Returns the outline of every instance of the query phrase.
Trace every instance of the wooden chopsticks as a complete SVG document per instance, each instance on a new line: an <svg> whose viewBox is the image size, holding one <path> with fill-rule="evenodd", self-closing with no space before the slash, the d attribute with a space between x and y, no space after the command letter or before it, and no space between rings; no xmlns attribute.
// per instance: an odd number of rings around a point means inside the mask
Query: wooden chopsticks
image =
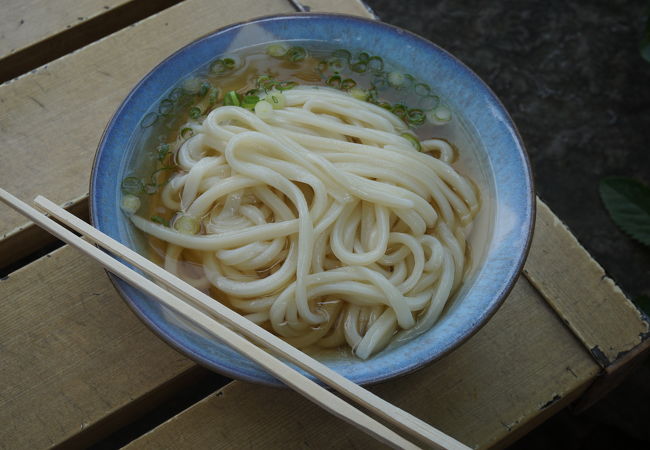
<svg viewBox="0 0 650 450"><path fill-rule="evenodd" d="M431 447L449 449L468 449L468 447L392 404L378 397L260 327L123 245L41 196L34 199L37 206L89 240L132 264L166 287L169 291L133 270L7 192L0 188L0 200L30 219L38 225L97 261L108 270L129 283L156 298L170 308L209 331L226 344L256 362L278 379L339 418L343 419L379 440L395 448L419 448L382 424L359 410L252 343L242 335L262 346L275 355L283 357L378 416Z"/></svg>

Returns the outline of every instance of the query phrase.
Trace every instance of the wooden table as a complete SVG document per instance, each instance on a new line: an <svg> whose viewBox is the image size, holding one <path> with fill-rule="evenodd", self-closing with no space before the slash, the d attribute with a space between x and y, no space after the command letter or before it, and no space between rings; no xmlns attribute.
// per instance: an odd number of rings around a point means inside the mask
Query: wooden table
<svg viewBox="0 0 650 450"><path fill-rule="evenodd" d="M203 369L159 340L129 311L99 267L66 246L56 248L53 240L4 206L0 210L0 265L6 274L0 282L0 448L40 448L61 445L76 447L94 443L147 413L200 379ZM476 335L450 355L413 374L370 388L375 392L473 447L504 446L573 401L580 409L599 397L642 357L648 346L648 323L545 205L540 202L532 249L522 276L498 313ZM257 16L295 11L289 0L193 0L177 1L93 0L5 0L0 8L0 77L6 81L0 88L0 185L27 201L40 192L86 218L88 178L95 150L104 126L130 88L164 56L218 27ZM234 381L181 411L175 417L132 441L129 448L339 448L376 446L369 438L291 392ZM366 16L370 13L357 1L308 0L313 11L334 11Z"/></svg>

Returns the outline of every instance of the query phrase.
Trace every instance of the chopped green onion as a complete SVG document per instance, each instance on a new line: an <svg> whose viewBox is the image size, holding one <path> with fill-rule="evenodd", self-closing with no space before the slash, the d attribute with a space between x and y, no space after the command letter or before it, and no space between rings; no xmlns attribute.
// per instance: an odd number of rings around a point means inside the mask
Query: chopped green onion
<svg viewBox="0 0 650 450"><path fill-rule="evenodd" d="M344 90L349 90L355 87L356 86L356 82L352 79L348 78L341 81L340 88Z"/></svg>
<svg viewBox="0 0 650 450"><path fill-rule="evenodd" d="M141 123L141 127L143 128L147 128L152 126L158 119L158 114L154 112L150 112L142 118Z"/></svg>
<svg viewBox="0 0 650 450"><path fill-rule="evenodd" d="M204 97L209 90L210 90L211 86L208 82L203 82L197 94L200 97Z"/></svg>
<svg viewBox="0 0 650 450"><path fill-rule="evenodd" d="M285 107L286 101L284 96L281 92L277 91L271 91L265 98L265 100L272 105L273 109L281 109Z"/></svg>
<svg viewBox="0 0 650 450"><path fill-rule="evenodd" d="M268 101L262 100L255 104L254 109L255 113L260 119L267 120L273 116L273 107Z"/></svg>
<svg viewBox="0 0 650 450"><path fill-rule="evenodd" d="M177 101L178 99L184 95L183 89L179 88L174 88L171 92L169 96L169 98L173 101Z"/></svg>
<svg viewBox="0 0 650 450"><path fill-rule="evenodd" d="M247 109L252 110L253 110L257 102L259 102L260 98L256 95L247 95L242 98L241 106Z"/></svg>
<svg viewBox="0 0 650 450"><path fill-rule="evenodd" d="M201 112L200 108L196 107L192 107L189 111L189 116L193 119L197 119L201 116Z"/></svg>
<svg viewBox="0 0 650 450"><path fill-rule="evenodd" d="M174 102L170 99L165 99L161 101L159 105L158 112L161 115L166 116L171 113L174 107Z"/></svg>
<svg viewBox="0 0 650 450"><path fill-rule="evenodd" d="M236 91L230 91L225 95L224 100L224 105L231 106L240 106L240 102L239 97Z"/></svg>
<svg viewBox="0 0 650 450"><path fill-rule="evenodd" d="M338 57L330 57L327 61L327 63L329 67L333 72L337 73L345 69L346 64L348 64L348 60L344 60Z"/></svg>
<svg viewBox="0 0 650 450"><path fill-rule="evenodd" d="M416 150L421 151L421 146L419 141L416 137L411 134L407 133L403 133L402 132L401 137L405 138Z"/></svg>
<svg viewBox="0 0 650 450"><path fill-rule="evenodd" d="M403 119L404 119L408 111L408 109L405 105L401 104L395 104L392 108L392 112L399 117Z"/></svg>
<svg viewBox="0 0 650 450"><path fill-rule="evenodd" d="M218 59L211 63L209 70L212 74L217 75L221 75L231 70L234 66L234 60L227 57L228 61L225 59Z"/></svg>
<svg viewBox="0 0 650 450"><path fill-rule="evenodd" d="M170 171L168 170L173 170L173 167L166 167L166 166L158 169L153 172L150 177L150 183L145 185L145 192L148 194L153 194L157 192L159 187L160 187L167 183L160 183L158 179L161 172Z"/></svg>
<svg viewBox="0 0 650 450"><path fill-rule="evenodd" d="M443 105L441 105L436 108L432 110L427 113L427 118L430 122L434 124L439 125L449 122L451 120L452 116L451 110Z"/></svg>
<svg viewBox="0 0 650 450"><path fill-rule="evenodd" d="M234 69L236 65L236 61L232 58L225 58L222 60L225 67L229 70L230 70Z"/></svg>
<svg viewBox="0 0 650 450"><path fill-rule="evenodd" d="M261 75L256 81L256 86L259 88L267 90L272 88L275 84L275 80L268 75Z"/></svg>
<svg viewBox="0 0 650 450"><path fill-rule="evenodd" d="M369 70L374 73L379 73L383 71L384 67L384 63L382 59L378 56L374 56L370 57L367 63L368 70Z"/></svg>
<svg viewBox="0 0 650 450"><path fill-rule="evenodd" d="M292 89L298 85L299 84L293 81L282 81L277 84L276 88L281 91Z"/></svg>
<svg viewBox="0 0 650 450"><path fill-rule="evenodd" d="M399 87L403 85L405 80L404 74L403 73L394 71L395 72L390 72L388 75L388 82L391 86L395 87Z"/></svg>
<svg viewBox="0 0 650 450"><path fill-rule="evenodd" d="M368 91L366 91L362 89L357 87L353 87L353 88L349 90L349 94L354 98L358 100L366 101L368 99L369 95Z"/></svg>
<svg viewBox="0 0 650 450"><path fill-rule="evenodd" d="M201 80L198 78L188 78L183 82L182 87L184 90L186 92L193 95L198 93L200 91L201 87Z"/></svg>
<svg viewBox="0 0 650 450"><path fill-rule="evenodd" d="M153 215L155 216L151 216L151 221L158 223L165 226L169 226L169 221L162 217L157 215Z"/></svg>
<svg viewBox="0 0 650 450"><path fill-rule="evenodd" d="M218 99L219 94L219 90L218 89L214 87L210 87L209 89L208 100L208 109L215 105Z"/></svg>
<svg viewBox="0 0 650 450"><path fill-rule="evenodd" d="M161 143L157 148L158 154L157 159L162 162L165 158L169 152L169 148L170 148L169 144L165 143Z"/></svg>
<svg viewBox="0 0 650 450"><path fill-rule="evenodd" d="M194 136L194 131L192 128L188 127L183 127L185 128L181 129L180 134L182 139L188 139L193 136Z"/></svg>
<svg viewBox="0 0 650 450"><path fill-rule="evenodd" d="M140 209L141 203L140 199L136 196L131 194L126 194L128 195L124 195L121 201L121 208L126 214L131 215L135 213Z"/></svg>
<svg viewBox="0 0 650 450"><path fill-rule="evenodd" d="M268 46L266 50L266 53L271 56L276 58L280 58L286 55L287 51L287 47L285 45L281 44L273 44L269 46Z"/></svg>
<svg viewBox="0 0 650 450"><path fill-rule="evenodd" d="M182 215L174 220L173 224L173 228L180 233L184 234L193 235L197 234L200 230L200 221L196 217L189 215Z"/></svg>
<svg viewBox="0 0 650 450"><path fill-rule="evenodd" d="M329 78L326 82L327 85L334 88L339 89L341 88L341 77L338 75L334 75Z"/></svg>
<svg viewBox="0 0 650 450"><path fill-rule="evenodd" d="M286 53L286 56L288 60L295 63L303 61L306 58L307 54L306 50L302 47L294 46L295 47L291 47Z"/></svg>
<svg viewBox="0 0 650 450"><path fill-rule="evenodd" d="M418 109L409 109L406 115L406 118L409 124L413 126L417 126L421 125L425 122L426 118L425 114L422 110Z"/></svg>
<svg viewBox="0 0 650 450"><path fill-rule="evenodd" d="M143 182L139 178L133 177L126 177L121 184L121 188L124 193L135 195L144 192L144 186Z"/></svg>
<svg viewBox="0 0 650 450"><path fill-rule="evenodd" d="M367 91L368 96L366 100L372 103L377 103L377 90L375 86L371 84L370 90L369 88Z"/></svg>

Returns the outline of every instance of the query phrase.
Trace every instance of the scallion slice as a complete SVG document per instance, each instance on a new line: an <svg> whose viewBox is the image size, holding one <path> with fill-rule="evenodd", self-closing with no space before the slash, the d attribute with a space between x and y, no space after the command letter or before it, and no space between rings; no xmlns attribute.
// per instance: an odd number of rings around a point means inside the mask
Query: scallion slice
<svg viewBox="0 0 650 450"><path fill-rule="evenodd" d="M239 98L239 97L236 91L230 91L225 95L224 100L224 105L229 106L240 106L241 104Z"/></svg>
<svg viewBox="0 0 650 450"><path fill-rule="evenodd" d="M430 122L434 124L439 125L449 122L452 118L452 114L450 109L444 105L440 105L427 113L427 118Z"/></svg>
<svg viewBox="0 0 650 450"><path fill-rule="evenodd" d="M271 56L277 58L281 58L285 56L288 50L286 46L282 44L273 44L269 46L268 46L266 50L266 53Z"/></svg>
<svg viewBox="0 0 650 450"><path fill-rule="evenodd" d="M165 226L169 226L169 221L166 219L162 217L157 215L154 215L150 217L151 221Z"/></svg>
<svg viewBox="0 0 650 450"><path fill-rule="evenodd" d="M295 46L290 48L289 48L286 54L287 59L292 62L296 63L301 62L307 57L307 51L303 47Z"/></svg>
<svg viewBox="0 0 650 450"><path fill-rule="evenodd" d="M193 136L194 136L194 131L192 128L188 127L184 127L180 132L180 135L182 139L188 139Z"/></svg>
<svg viewBox="0 0 650 450"><path fill-rule="evenodd" d="M353 79L349 78L348 78L341 81L340 88L344 90L349 90L355 87L356 85L356 83Z"/></svg>
<svg viewBox="0 0 650 450"><path fill-rule="evenodd" d="M265 100L272 105L273 109L281 109L285 107L286 101L285 97L281 92L277 91L271 91L265 98Z"/></svg>
<svg viewBox="0 0 650 450"><path fill-rule="evenodd" d="M134 195L139 194L144 192L144 183L139 178L135 177L127 177L123 179L121 184L121 188L124 193Z"/></svg>
<svg viewBox="0 0 650 450"><path fill-rule="evenodd" d="M403 73L395 71L388 73L388 82L391 86L395 87L399 87L403 85L405 81L405 78Z"/></svg>
<svg viewBox="0 0 650 450"><path fill-rule="evenodd" d="M201 112L200 108L199 108L195 106L195 107L190 108L189 112L189 116L193 119L197 119L201 116Z"/></svg>
<svg viewBox="0 0 650 450"><path fill-rule="evenodd" d="M176 218L173 222L173 228L180 233L184 234L193 235L197 234L200 230L201 225L199 219L193 216L189 215L182 215Z"/></svg>
<svg viewBox="0 0 650 450"><path fill-rule="evenodd" d="M349 90L349 94L354 98L358 100L366 101L368 99L369 95L368 91L362 89L357 87L353 87L353 88Z"/></svg>
<svg viewBox="0 0 650 450"><path fill-rule="evenodd" d="M260 119L267 120L273 116L273 106L268 102L264 100L260 100L262 101L257 102L254 108L254 112Z"/></svg>
<svg viewBox="0 0 650 450"><path fill-rule="evenodd" d="M140 199L136 196L131 194L127 194L122 197L121 204L121 208L127 215L131 215L136 213L139 209L141 205Z"/></svg>

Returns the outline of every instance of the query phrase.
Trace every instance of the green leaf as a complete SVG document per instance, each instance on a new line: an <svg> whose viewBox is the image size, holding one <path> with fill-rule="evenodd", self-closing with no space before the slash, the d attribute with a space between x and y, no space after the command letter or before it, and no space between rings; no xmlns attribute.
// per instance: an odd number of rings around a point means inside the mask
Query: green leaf
<svg viewBox="0 0 650 450"><path fill-rule="evenodd" d="M650 247L650 188L639 181L631 178L621 177L608 177L600 181L599 191L602 201L614 222L625 232L635 239Z"/></svg>
<svg viewBox="0 0 650 450"><path fill-rule="evenodd" d="M645 313L649 315L650 315L650 296L644 295L640 295L642 296L639 296L634 299L634 303Z"/></svg>

